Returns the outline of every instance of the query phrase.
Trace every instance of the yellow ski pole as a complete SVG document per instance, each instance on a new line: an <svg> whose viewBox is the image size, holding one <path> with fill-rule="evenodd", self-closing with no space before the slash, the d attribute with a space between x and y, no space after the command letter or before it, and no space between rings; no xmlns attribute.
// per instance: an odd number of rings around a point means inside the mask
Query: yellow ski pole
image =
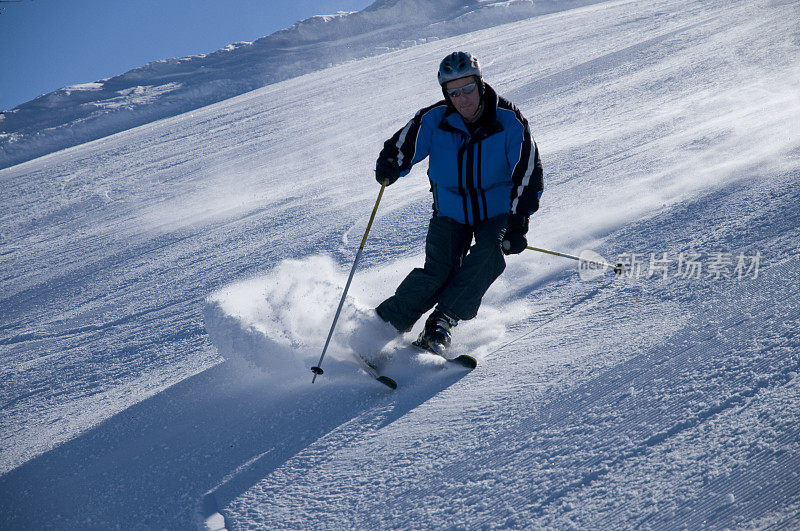
<svg viewBox="0 0 800 531"><path fill-rule="evenodd" d="M543 253L575 260L580 262L584 262L607 268L613 270L616 275L621 275L624 270L623 264L612 265L606 262L583 259L579 257L572 255L535 247L531 246L526 246L527 249Z"/></svg>
<svg viewBox="0 0 800 531"><path fill-rule="evenodd" d="M320 366L324 358L330 342L348 291L363 250L380 202L386 186L386 180L382 184L365 232L358 250L341 298L340 302L328 335L319 361L317 365L311 368L314 375L311 382L314 383L317 376L325 373Z"/></svg>

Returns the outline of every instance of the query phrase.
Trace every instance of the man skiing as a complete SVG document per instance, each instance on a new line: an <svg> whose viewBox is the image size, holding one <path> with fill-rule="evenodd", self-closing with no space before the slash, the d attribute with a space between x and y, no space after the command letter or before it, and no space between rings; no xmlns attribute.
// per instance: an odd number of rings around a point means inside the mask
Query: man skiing
<svg viewBox="0 0 800 531"><path fill-rule="evenodd" d="M543 185L543 174L537 147L530 133L528 123L516 106L498 95L484 80L478 60L469 53L460 51L446 56L439 65L438 78L445 99L421 110L385 143L376 163L376 181L390 185L409 172L413 165L429 157L428 174L433 195L433 215L428 228L424 267L412 270L392 295L375 309L379 317L400 332L407 332L421 316L434 307L415 345L442 355L451 343L451 331L459 321L474 318L486 291L505 269L504 254L518 254L526 248L529 216L538 209Z"/></svg>

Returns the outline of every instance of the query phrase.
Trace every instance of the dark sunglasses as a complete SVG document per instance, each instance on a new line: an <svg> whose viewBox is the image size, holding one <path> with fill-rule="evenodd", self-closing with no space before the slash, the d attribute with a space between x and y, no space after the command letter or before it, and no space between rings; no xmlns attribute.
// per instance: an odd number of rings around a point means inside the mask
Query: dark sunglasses
<svg viewBox="0 0 800 531"><path fill-rule="evenodd" d="M447 93L450 98L456 98L463 94L466 95L471 94L477 87L476 81L466 85L455 89L447 89Z"/></svg>

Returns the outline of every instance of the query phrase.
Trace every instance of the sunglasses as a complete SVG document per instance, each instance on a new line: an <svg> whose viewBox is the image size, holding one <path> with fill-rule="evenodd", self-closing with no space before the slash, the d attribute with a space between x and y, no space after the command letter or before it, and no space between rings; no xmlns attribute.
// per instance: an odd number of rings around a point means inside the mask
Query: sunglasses
<svg viewBox="0 0 800 531"><path fill-rule="evenodd" d="M462 94L467 95L472 93L477 87L476 81L466 85L455 89L447 89L447 93L450 98L456 98L462 95Z"/></svg>

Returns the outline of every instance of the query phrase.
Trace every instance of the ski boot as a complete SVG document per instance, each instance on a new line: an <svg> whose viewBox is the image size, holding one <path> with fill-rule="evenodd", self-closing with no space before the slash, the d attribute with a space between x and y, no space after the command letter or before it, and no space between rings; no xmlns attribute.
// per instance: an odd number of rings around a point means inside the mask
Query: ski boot
<svg viewBox="0 0 800 531"><path fill-rule="evenodd" d="M448 316L441 310L437 309L427 318L424 329L417 340L412 344L418 347L438 355L444 357L447 349L451 343L451 329L457 325L458 320Z"/></svg>

